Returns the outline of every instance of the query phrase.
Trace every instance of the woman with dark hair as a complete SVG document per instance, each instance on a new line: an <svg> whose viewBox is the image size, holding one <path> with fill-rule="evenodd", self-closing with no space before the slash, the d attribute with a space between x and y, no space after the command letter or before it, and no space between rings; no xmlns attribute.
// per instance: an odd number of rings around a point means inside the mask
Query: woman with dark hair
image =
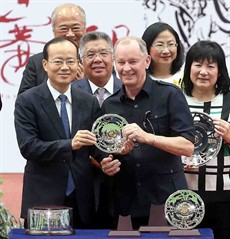
<svg viewBox="0 0 230 239"><path fill-rule="evenodd" d="M183 71L182 66L184 62L184 49L182 44L177 33L171 26L166 23L160 22L156 22L148 27L143 34L142 38L146 43L148 53L151 57L151 63L148 69L148 72L154 80L164 80L162 81L173 83L180 86L180 81L183 75Z"/></svg>
<svg viewBox="0 0 230 239"><path fill-rule="evenodd" d="M205 216L199 227L208 227L213 229L214 233L215 239L230 239L230 179L229 175L230 169L230 93L230 80L227 69L224 51L218 43L211 41L199 41L190 48L187 54L185 64L184 75L181 86L191 111L204 112L210 115L213 119L215 131L223 140L222 146L217 156L213 158L203 166L197 168L185 167L185 173L189 189L196 191L202 198L205 204Z"/></svg>

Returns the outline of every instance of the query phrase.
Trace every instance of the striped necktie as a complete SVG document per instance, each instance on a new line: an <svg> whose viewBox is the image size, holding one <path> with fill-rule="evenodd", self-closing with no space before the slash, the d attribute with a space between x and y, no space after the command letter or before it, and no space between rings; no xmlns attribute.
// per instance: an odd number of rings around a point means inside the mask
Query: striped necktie
<svg viewBox="0 0 230 239"><path fill-rule="evenodd" d="M103 102L104 102L105 88L99 88L97 89L98 95L98 99L100 107L101 107Z"/></svg>

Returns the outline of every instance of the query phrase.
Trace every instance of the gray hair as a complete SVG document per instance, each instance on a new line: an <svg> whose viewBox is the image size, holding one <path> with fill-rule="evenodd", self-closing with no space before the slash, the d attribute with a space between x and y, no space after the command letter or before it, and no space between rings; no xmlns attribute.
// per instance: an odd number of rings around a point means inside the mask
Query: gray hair
<svg viewBox="0 0 230 239"><path fill-rule="evenodd" d="M53 11L51 15L51 24L53 29L55 24L57 14L60 10L66 7L72 7L78 10L81 15L83 24L84 24L85 27L86 25L86 16L85 12L83 8L77 5L70 3L66 3L68 4L63 4L59 6L56 7Z"/></svg>
<svg viewBox="0 0 230 239"><path fill-rule="evenodd" d="M85 44L91 41L100 40L105 40L108 44L111 51L113 52L113 46L112 41L109 35L103 32L97 31L91 31L93 32L88 32L82 36L81 40L80 38L79 49L80 56L81 58L84 54L84 48Z"/></svg>
<svg viewBox="0 0 230 239"><path fill-rule="evenodd" d="M140 48L141 53L142 55L147 57L148 55L148 53L145 41L140 38L132 36L125 36L127 37L120 38L115 44L114 48L114 52L115 52L118 45L120 44L124 45L128 45L130 43L134 41L137 42Z"/></svg>

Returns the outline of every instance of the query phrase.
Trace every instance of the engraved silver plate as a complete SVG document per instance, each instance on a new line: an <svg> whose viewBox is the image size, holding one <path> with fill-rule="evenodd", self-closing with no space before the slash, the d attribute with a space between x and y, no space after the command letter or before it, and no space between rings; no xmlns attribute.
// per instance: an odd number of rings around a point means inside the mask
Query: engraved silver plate
<svg viewBox="0 0 230 239"><path fill-rule="evenodd" d="M195 133L194 154L190 157L182 156L182 162L186 165L193 167L198 167L204 165L209 161L215 157L218 153L221 147L222 143L222 137L221 137L215 133L215 128L213 122L213 120L208 114L199 112L192 112L192 115L195 128L196 132Z"/></svg>
<svg viewBox="0 0 230 239"><path fill-rule="evenodd" d="M192 229L199 225L200 223L203 219L205 212L205 208L204 203L200 196L194 192L190 190L179 190L169 196L165 204L165 216L169 223L173 226L179 229Z"/></svg>
<svg viewBox="0 0 230 239"><path fill-rule="evenodd" d="M105 114L97 119L94 123L92 127L92 132L96 135L97 143L96 145L98 149L108 153L118 153L122 148L123 144L125 140L122 135L122 127L129 123L122 117L116 114Z"/></svg>

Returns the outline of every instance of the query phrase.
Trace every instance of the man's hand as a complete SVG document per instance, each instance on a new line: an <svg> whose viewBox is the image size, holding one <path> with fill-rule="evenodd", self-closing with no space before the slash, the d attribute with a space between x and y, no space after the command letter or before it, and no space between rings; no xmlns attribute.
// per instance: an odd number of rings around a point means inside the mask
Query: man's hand
<svg viewBox="0 0 230 239"><path fill-rule="evenodd" d="M114 156L110 155L108 157L103 159L101 162L101 167L103 172L109 176L113 176L114 175L118 172L120 171L120 166L121 164L119 160L118 159L114 159L113 161L113 157Z"/></svg>
<svg viewBox="0 0 230 239"><path fill-rule="evenodd" d="M88 146L95 145L96 143L96 137L93 133L88 130L81 130L77 131L77 132L72 140L72 148L73 150L77 150L81 148L83 146Z"/></svg>
<svg viewBox="0 0 230 239"><path fill-rule="evenodd" d="M136 141L140 143L147 143L146 140L148 133L143 130L135 123L125 125L122 129L122 134L123 136L131 141Z"/></svg>
<svg viewBox="0 0 230 239"><path fill-rule="evenodd" d="M76 79L74 80L79 80L83 79L85 75L84 72L84 68L82 64L80 63L79 62L76 76Z"/></svg>
<svg viewBox="0 0 230 239"><path fill-rule="evenodd" d="M122 148L119 153L119 154L123 155L127 154L132 151L133 147L134 149L134 144L133 140L128 140L130 139L126 140L123 144Z"/></svg>

